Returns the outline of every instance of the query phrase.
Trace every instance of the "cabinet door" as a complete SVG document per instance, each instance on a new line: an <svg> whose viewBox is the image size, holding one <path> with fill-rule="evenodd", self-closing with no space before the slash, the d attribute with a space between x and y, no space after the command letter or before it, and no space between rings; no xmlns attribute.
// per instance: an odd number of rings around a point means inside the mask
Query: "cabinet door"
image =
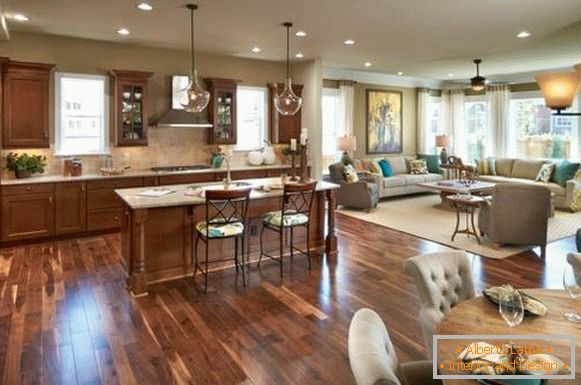
<svg viewBox="0 0 581 385"><path fill-rule="evenodd" d="M4 98L3 103L3 148L49 148L49 82L50 72L38 70L16 69L9 68L4 74L3 85Z"/></svg>
<svg viewBox="0 0 581 385"><path fill-rule="evenodd" d="M44 194L32 194L4 196L2 200L2 240L7 241L50 236L54 234L54 217L53 194L42 193Z"/></svg>
<svg viewBox="0 0 581 385"><path fill-rule="evenodd" d="M60 183L56 185L55 195L56 201L56 230L56 234L64 234L81 232L86 230L86 211L87 203L85 182L73 182L71 183Z"/></svg>
<svg viewBox="0 0 581 385"><path fill-rule="evenodd" d="M281 115L276 109L274 103L274 97L284 90L284 84L279 84L273 83L269 85L270 95L270 139L272 143L279 144L289 144L292 138L299 140L302 121L302 107L295 115L287 116ZM293 84L292 86L293 92L301 98L303 86L298 84Z"/></svg>

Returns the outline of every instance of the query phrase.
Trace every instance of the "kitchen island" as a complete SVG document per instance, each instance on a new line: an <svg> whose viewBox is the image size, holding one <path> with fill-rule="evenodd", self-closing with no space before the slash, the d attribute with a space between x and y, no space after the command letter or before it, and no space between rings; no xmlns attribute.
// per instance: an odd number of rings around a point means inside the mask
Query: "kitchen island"
<svg viewBox="0 0 581 385"><path fill-rule="evenodd" d="M205 197L198 195L189 195L194 188L224 188L222 183L201 183L165 186L173 193L159 197L147 197L139 195L152 188L135 188L114 190L123 203L122 238L122 263L126 273L127 287L134 296L147 295L148 284L190 276L193 272L192 260L193 246L196 234L195 223L205 220ZM334 258L337 253L335 226L336 193L339 185L321 181L317 185L311 213L310 242L308 246L311 250L323 250L328 257ZM261 214L281 209L282 190L262 191L258 187L280 183L280 178L255 179L237 180L236 184L246 184L253 187L250 197L246 249L247 261L256 260L258 256L259 240L258 235L262 226ZM213 243L210 249L210 260L233 255L235 246L231 240L221 240ZM277 237L265 235L264 241L265 249L271 250L277 247ZM305 234L296 234L295 241L304 244L306 238ZM227 268L233 265L224 263L216 268Z"/></svg>

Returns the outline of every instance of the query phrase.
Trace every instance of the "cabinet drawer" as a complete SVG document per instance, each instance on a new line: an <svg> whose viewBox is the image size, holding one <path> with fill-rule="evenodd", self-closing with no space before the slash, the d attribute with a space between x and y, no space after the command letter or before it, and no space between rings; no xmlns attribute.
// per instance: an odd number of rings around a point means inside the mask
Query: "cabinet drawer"
<svg viewBox="0 0 581 385"><path fill-rule="evenodd" d="M54 184L50 183L44 183L40 184L30 184L16 185L2 186L2 195L5 196L15 195L32 194L52 194L54 191Z"/></svg>
<svg viewBox="0 0 581 385"><path fill-rule="evenodd" d="M232 171L231 173L231 177L233 180L246 179L262 178L266 176L266 170L264 169L257 169L255 170L248 170Z"/></svg>
<svg viewBox="0 0 581 385"><path fill-rule="evenodd" d="M142 187L144 182L142 177L137 178L122 178L106 179L90 181L87 182L87 186L88 190L107 189L118 189L125 188Z"/></svg>
<svg viewBox="0 0 581 385"><path fill-rule="evenodd" d="M266 172L266 176L269 177L280 177L283 173L288 175L291 171L291 168L289 167L287 168L279 168L267 169ZM297 170L297 175L299 172L297 168Z"/></svg>
<svg viewBox="0 0 581 385"><path fill-rule="evenodd" d="M190 183L211 182L216 181L215 177L215 173L197 173L193 174L173 175L160 176L160 185L185 184Z"/></svg>
<svg viewBox="0 0 581 385"><path fill-rule="evenodd" d="M123 215L123 209L106 209L104 210L99 210L89 211L87 214L87 230L90 231L102 230L117 229L121 227Z"/></svg>
<svg viewBox="0 0 581 385"><path fill-rule="evenodd" d="M89 190L87 193L87 206L88 210L109 209L122 207L122 203L120 199L115 193L113 189L101 189L99 190Z"/></svg>

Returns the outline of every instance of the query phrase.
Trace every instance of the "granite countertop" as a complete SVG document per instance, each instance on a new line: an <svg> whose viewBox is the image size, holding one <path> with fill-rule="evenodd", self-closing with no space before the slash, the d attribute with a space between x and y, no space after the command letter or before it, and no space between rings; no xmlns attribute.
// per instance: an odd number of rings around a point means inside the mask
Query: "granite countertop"
<svg viewBox="0 0 581 385"><path fill-rule="evenodd" d="M154 176L178 175L208 173L226 172L226 168L213 168L209 167L208 169L183 171L177 171L157 172L149 169L143 170L131 170L127 171L123 174L117 175L110 175L92 174L88 173L77 177L58 175L33 175L32 177L21 179L4 179L0 181L0 185L16 185L23 184L46 183L68 182L92 180L102 179L123 178ZM278 164L276 165L270 165L252 166L248 165L236 166L231 167L231 171L241 171L263 169L272 169L287 168L291 166L287 164Z"/></svg>
<svg viewBox="0 0 581 385"><path fill-rule="evenodd" d="M194 205L205 204L205 198L201 195L186 195L186 191L191 191L191 188L223 189L223 184L219 182L217 183L202 183L173 185L157 187L122 189L115 190L116 194L132 209L142 209ZM247 183L248 187L253 186L250 197L251 200L282 196L283 191L281 189L268 191L257 189L265 185L273 185L280 184L280 178L262 178L258 179L253 179L237 180L232 183ZM161 188L165 188L173 191L172 193L159 197L152 197L140 196L139 194L146 191ZM322 181L318 181L316 189L318 191L332 190L340 188L338 184Z"/></svg>

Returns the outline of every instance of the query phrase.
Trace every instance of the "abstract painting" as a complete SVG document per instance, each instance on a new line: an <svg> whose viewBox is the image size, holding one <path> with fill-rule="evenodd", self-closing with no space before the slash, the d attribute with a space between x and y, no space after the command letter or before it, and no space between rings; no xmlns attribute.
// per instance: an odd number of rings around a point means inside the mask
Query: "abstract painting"
<svg viewBox="0 0 581 385"><path fill-rule="evenodd" d="M402 153L402 93L395 91L378 90L366 89L367 113L367 154L383 154Z"/></svg>

